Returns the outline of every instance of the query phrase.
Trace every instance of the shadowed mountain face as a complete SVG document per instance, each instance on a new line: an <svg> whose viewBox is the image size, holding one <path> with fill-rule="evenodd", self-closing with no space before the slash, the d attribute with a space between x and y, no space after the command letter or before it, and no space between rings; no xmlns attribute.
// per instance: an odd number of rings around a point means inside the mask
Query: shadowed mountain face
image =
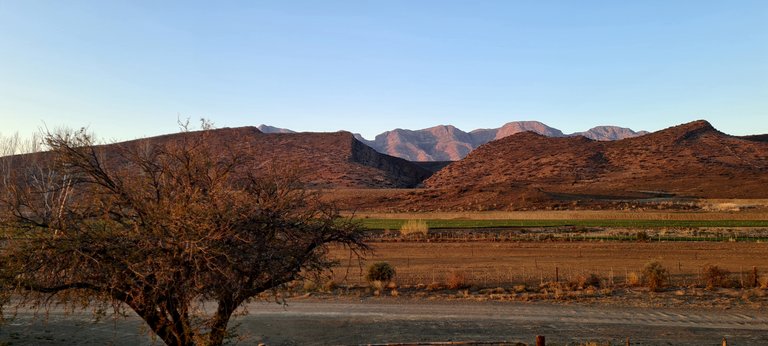
<svg viewBox="0 0 768 346"><path fill-rule="evenodd" d="M566 135L561 131L537 121L517 121L508 123L499 128L491 129L477 129L470 132L465 132L451 125L441 125L425 129L417 130L396 129L377 135L374 140L367 140L355 133L355 138L373 148L379 152L413 161L457 161L465 157L476 148L491 141L497 140L518 133L529 131L549 137L582 136L598 140L616 140L635 137L646 134L645 130L637 133L629 129L613 126L598 126L587 131ZM262 125L258 128L266 133L283 133L294 131Z"/></svg>
<svg viewBox="0 0 768 346"><path fill-rule="evenodd" d="M696 121L639 137L616 141L597 141L582 137L550 138L530 132L516 134L481 146L461 161L453 163L429 178L424 185L430 188L465 191L466 196L477 190L522 188L555 197L562 195L631 197L651 196L685 196L731 198L765 198L768 194L768 143L726 135L718 131L705 121Z"/></svg>
<svg viewBox="0 0 768 346"><path fill-rule="evenodd" d="M411 162L379 153L355 139L352 134L347 132L325 133L263 133L254 127L214 129L208 134L207 141L223 151L236 151L254 159L255 169L263 169L273 164L285 167L292 167L307 173L307 181L312 187L327 188L347 187L352 188L403 188L416 186L433 172ZM119 146L139 146L152 143L165 144L177 141L184 136L197 136L200 132L192 132L160 136L101 146L111 163L119 165L121 160L115 155L110 155L110 149ZM25 155L11 158L17 162L23 162ZM36 157L48 155L48 153L38 153Z"/></svg>

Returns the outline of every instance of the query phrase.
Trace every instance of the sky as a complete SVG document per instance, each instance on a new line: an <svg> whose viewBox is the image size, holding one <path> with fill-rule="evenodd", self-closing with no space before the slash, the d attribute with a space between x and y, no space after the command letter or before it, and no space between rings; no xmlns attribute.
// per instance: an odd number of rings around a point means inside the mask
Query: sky
<svg viewBox="0 0 768 346"><path fill-rule="evenodd" d="M509 121L537 120L568 133L606 124L652 131L703 118L725 133L737 135L768 133L768 1L684 1L551 1L354 0L346 1L84 1L0 0L0 133L30 134L42 128L85 127L105 140L124 140L178 131L177 119L211 119L218 128L265 124L301 131L353 131L372 139L375 134L396 128L418 129L449 123L465 130L499 127Z"/></svg>

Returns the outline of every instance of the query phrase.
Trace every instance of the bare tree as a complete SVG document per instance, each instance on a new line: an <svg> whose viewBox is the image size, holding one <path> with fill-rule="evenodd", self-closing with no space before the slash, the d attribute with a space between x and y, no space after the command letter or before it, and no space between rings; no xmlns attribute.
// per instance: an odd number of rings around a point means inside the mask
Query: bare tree
<svg viewBox="0 0 768 346"><path fill-rule="evenodd" d="M333 264L326 256L329 244L341 244L357 254L368 249L360 238L359 227L319 201L318 196L304 188L296 172L276 167L256 170L257 163L249 161L248 148L235 138L225 141L212 137L213 131L205 123L203 131L183 133L174 137L97 146L86 131L61 131L44 136L48 152L5 158L1 195L0 284L6 298L0 297L0 305L55 301L73 304L98 303L116 307L127 306L142 318L156 335L168 345L221 345L227 334L227 325L236 309L259 294L294 280L305 273L327 269Z"/></svg>

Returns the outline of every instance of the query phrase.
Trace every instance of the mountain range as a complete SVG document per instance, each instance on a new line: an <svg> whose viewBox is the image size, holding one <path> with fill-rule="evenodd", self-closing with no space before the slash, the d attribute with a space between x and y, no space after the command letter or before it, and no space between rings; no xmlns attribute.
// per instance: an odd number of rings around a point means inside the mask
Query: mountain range
<svg viewBox="0 0 768 346"><path fill-rule="evenodd" d="M451 125L441 125L419 130L396 129L379 134L372 140L368 140L355 133L355 138L381 153L414 161L456 161L465 157L475 149L482 145L514 134L528 131L551 137L581 136L598 141L609 141L635 137L647 134L646 130L637 132L630 129L616 126L599 126L583 132L568 134L537 121L515 121L506 124L499 128L485 129L478 129L467 132L461 130ZM261 124L258 128L265 133L294 133L290 130Z"/></svg>
<svg viewBox="0 0 768 346"><path fill-rule="evenodd" d="M558 201L562 203L578 200L616 200L651 199L663 197L704 198L765 198L768 194L768 143L761 141L762 137L742 138L721 133L703 119L658 131L644 136L617 141L596 141L581 137L550 138L531 132L520 133L483 145L462 160L452 163L423 182L426 189L441 189L445 194L442 199L465 206L472 205L493 209L534 201Z"/></svg>
<svg viewBox="0 0 768 346"><path fill-rule="evenodd" d="M691 198L768 198L768 135L738 137L722 133L703 119L640 136L612 141L600 141L581 136L566 136L539 123L525 123L498 129L480 130L465 133L448 126L431 129L438 135L480 139L488 142L471 151L461 160L450 162L433 161L415 162L377 152L348 132L320 133L265 133L254 127L224 128L208 131L206 141L228 155L249 155L255 165L249 169L257 171L278 165L306 172L306 181L310 188L331 189L330 197L349 210L423 211L434 210L511 210L553 208L623 208L650 203L665 208L682 204L662 204L671 199L686 201ZM111 167L121 167L121 147L129 146L143 148L148 144L172 144L198 132L172 134L104 145L99 149ZM53 162L48 152L2 157L0 164L20 169L36 162ZM523 128L539 130L508 134ZM469 148L455 143L453 148Z"/></svg>

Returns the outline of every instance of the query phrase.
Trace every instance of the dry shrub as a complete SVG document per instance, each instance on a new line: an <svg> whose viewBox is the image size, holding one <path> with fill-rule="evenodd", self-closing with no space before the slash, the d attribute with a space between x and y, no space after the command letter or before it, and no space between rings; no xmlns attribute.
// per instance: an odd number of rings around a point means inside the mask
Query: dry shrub
<svg viewBox="0 0 768 346"><path fill-rule="evenodd" d="M380 295L383 290L385 286L385 284L381 281L379 280L375 280L370 282L371 287L373 290L373 295L378 296Z"/></svg>
<svg viewBox="0 0 768 346"><path fill-rule="evenodd" d="M368 267L368 271L366 277L367 281L372 282L377 281L388 282L392 280L396 274L395 268L387 262L377 262Z"/></svg>
<svg viewBox="0 0 768 346"><path fill-rule="evenodd" d="M323 290L327 292L331 292L337 288L338 286L337 284L334 280L330 279L323 284Z"/></svg>
<svg viewBox="0 0 768 346"><path fill-rule="evenodd" d="M640 275L638 273L634 272L630 272L627 276L626 281L629 286L634 286L632 287L638 286L642 283L642 279Z"/></svg>
<svg viewBox="0 0 768 346"><path fill-rule="evenodd" d="M657 291L661 290L665 286L666 286L669 280L669 274L666 268L663 267L659 261L653 261L646 264L643 269L642 274L642 283L652 291Z"/></svg>
<svg viewBox="0 0 768 346"><path fill-rule="evenodd" d="M438 282L435 281L426 286L426 290L429 291L436 291L442 289L442 285Z"/></svg>
<svg viewBox="0 0 768 346"><path fill-rule="evenodd" d="M470 287L465 273L457 271L453 271L449 273L449 274L446 280L446 284L447 288L452 289L462 289Z"/></svg>
<svg viewBox="0 0 768 346"><path fill-rule="evenodd" d="M706 265L703 270L702 275L706 285L706 289L712 289L718 287L731 287L735 284L734 280L730 277L730 273L727 269L721 268L715 265Z"/></svg>
<svg viewBox="0 0 768 346"><path fill-rule="evenodd" d="M601 285L601 281L600 277L595 274L591 273L587 275L581 275L576 278L576 284L577 288L582 289L589 287L599 288Z"/></svg>
<svg viewBox="0 0 768 346"><path fill-rule="evenodd" d="M514 285L513 287L513 291L516 293L522 293L527 291L527 287L525 284L521 284L519 285Z"/></svg>
<svg viewBox="0 0 768 346"><path fill-rule="evenodd" d="M768 289L768 276L764 275L761 275L758 281L759 283L759 287L762 289Z"/></svg>
<svg viewBox="0 0 768 346"><path fill-rule="evenodd" d="M423 220L408 220L402 225L400 229L400 233L403 238L423 238L427 236L429 228L427 222Z"/></svg>
<svg viewBox="0 0 768 346"><path fill-rule="evenodd" d="M306 292L311 292L316 290L317 289L317 285L314 281L310 280L305 280L303 284L303 290Z"/></svg>

